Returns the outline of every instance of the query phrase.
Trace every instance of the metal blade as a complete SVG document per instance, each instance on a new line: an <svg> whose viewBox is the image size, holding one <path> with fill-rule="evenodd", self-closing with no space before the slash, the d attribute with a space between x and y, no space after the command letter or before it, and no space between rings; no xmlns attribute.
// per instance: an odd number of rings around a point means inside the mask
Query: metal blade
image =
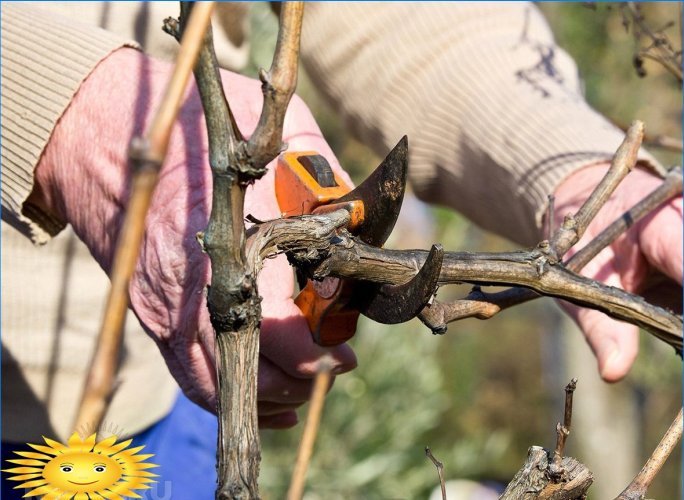
<svg viewBox="0 0 684 500"><path fill-rule="evenodd" d="M407 180L408 156L408 141L405 135L369 177L353 190L332 203L338 203L359 200L364 202L364 221L353 234L366 243L378 247L383 245L391 233L398 217L401 208Z"/></svg>
<svg viewBox="0 0 684 500"><path fill-rule="evenodd" d="M363 286L359 286L361 282L357 282L354 299L352 305L363 314L373 320L385 324L395 324L404 322L416 317L421 310L428 304L436 290L443 260L444 251L441 245L433 245L420 271L408 282L402 285L382 285L366 282Z"/></svg>

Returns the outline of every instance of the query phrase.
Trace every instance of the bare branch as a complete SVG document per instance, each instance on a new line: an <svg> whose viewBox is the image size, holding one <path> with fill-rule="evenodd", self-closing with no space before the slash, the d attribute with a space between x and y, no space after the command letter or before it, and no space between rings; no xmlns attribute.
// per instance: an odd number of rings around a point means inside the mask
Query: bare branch
<svg viewBox="0 0 684 500"><path fill-rule="evenodd" d="M682 409L680 409L675 419L668 429L658 445L641 470L627 487L615 500L640 500L644 498L648 488L661 469L669 456L681 439L683 422L682 417Z"/></svg>
<svg viewBox="0 0 684 500"><path fill-rule="evenodd" d="M572 419L573 397L574 392L576 388L578 382L577 378L573 378L568 384L565 389L566 394L564 410L564 420L563 424L569 431L571 428Z"/></svg>
<svg viewBox="0 0 684 500"><path fill-rule="evenodd" d="M265 166L278 154L284 149L282 142L284 113L297 85L298 59L301 31L301 24L304 8L304 2L287 2L282 4L280 15L281 28L279 32L273 61L269 72L261 70L259 74L264 96L264 105L257 127L250 139L245 152L254 171L259 173L259 177L265 173Z"/></svg>
<svg viewBox="0 0 684 500"><path fill-rule="evenodd" d="M306 422L301 439L289 489L287 496L287 500L298 500L302 498L308 468L311 458L321 419L324 402L327 391L330 386L331 378L332 359L328 353L319 360L318 370L315 379Z"/></svg>
<svg viewBox="0 0 684 500"><path fill-rule="evenodd" d="M216 334L219 430L218 447L218 476L217 499L258 498L258 480L260 457L257 411L257 378L261 308L256 279L257 270L245 259L244 201L246 187L265 173L267 164L280 152L285 113L296 84L297 65L303 6L298 2L285 4L282 9L279 36L271 70L268 74L262 72L264 103L257 128L249 141L245 142L226 99L213 45L211 27L207 31L195 71L195 75L207 123L210 162L213 182L212 207L208 225L204 233L203 246L210 259L212 274L207 299L211 322ZM180 30L174 20L166 20L165 29L174 36L184 38L185 22L190 11L200 7L181 2Z"/></svg>
<svg viewBox="0 0 684 500"><path fill-rule="evenodd" d="M682 152L684 148L684 143L680 137L673 137L662 134L654 134L644 131L643 144L647 146L660 148L676 152ZM618 120L612 119L611 121L624 132L627 132L628 126Z"/></svg>
<svg viewBox="0 0 684 500"><path fill-rule="evenodd" d="M555 202L555 195L549 193L548 198L548 204L546 218L548 222L547 226L548 236L549 240L552 237L555 231L554 226Z"/></svg>
<svg viewBox="0 0 684 500"><path fill-rule="evenodd" d="M208 289L207 300L211 322L216 334L216 365L218 386L217 411L219 418L219 432L217 452L217 498L258 498L258 478L260 451L256 405L256 382L258 359L258 322L260 311L255 278L246 272L243 253L244 229L242 218L244 190L238 183L238 161L236 154L241 136L226 100L213 46L211 26L204 37L204 42L195 70L195 77L205 113L208 134L209 156L213 182L212 207L208 225L204 233L204 248L211 261L211 285ZM181 2L180 34L183 38L185 21L197 5ZM166 27L172 27L171 20L167 20Z"/></svg>
<svg viewBox="0 0 684 500"><path fill-rule="evenodd" d="M446 252L438 284L470 283L484 285L517 285L532 289L538 293L567 300L578 305L595 308L615 318L638 325L660 338L680 351L682 343L682 318L666 310L648 303L643 298L575 274L559 266L547 266L537 251L496 253ZM343 231L327 239L315 238L314 227L327 228L334 226L330 220L322 222L325 216L288 219L287 231L295 231L290 235L273 227L281 225L282 221L272 221L261 226L270 236L271 244L284 251L297 266L308 271L314 279L335 276L373 281L381 283L402 284L411 279L424 263L428 251L418 250L390 250L373 247L356 240Z"/></svg>
<svg viewBox="0 0 684 500"><path fill-rule="evenodd" d="M552 462L549 466L550 473L557 477L561 476L563 472L561 464L564 453L564 449L566 441L571 429L573 395L575 388L576 390L577 379L573 378L568 384L565 389L566 396L565 401L564 420L562 424L559 422L556 427L557 437L556 446L552 458Z"/></svg>
<svg viewBox="0 0 684 500"><path fill-rule="evenodd" d="M123 337L123 328L128 306L128 285L136 264L145 226L145 218L157 180L159 170L166 154L171 128L180 108L184 90L197 57L203 36L213 8L213 2L206 2L199 8L188 24L188 33L181 46L175 67L159 108L144 139L136 138L132 141L129 156L132 171L131 192L124 220L116 247L111 276L111 285L105 308L105 312L95 352L92 358L74 428L79 429L89 428L95 431L99 428L113 393L113 379L118 368L119 352Z"/></svg>
<svg viewBox="0 0 684 500"><path fill-rule="evenodd" d="M444 304L436 301L421 313L421 318L434 331L446 331L447 323L470 317L481 319L487 319L510 307L538 298L539 294L530 289L518 287L492 293L485 292L476 286L466 297L451 304ZM668 200L682 193L682 175L681 168L677 167L669 171L662 184L642 200L627 211L566 262L567 269L577 273L602 250L612 243L618 237L652 211Z"/></svg>
<svg viewBox="0 0 684 500"><path fill-rule="evenodd" d="M563 255L580 239L591 222L601 208L605 204L619 184L624 178L635 166L639 149L643 138L643 122L635 121L630 127L623 142L618 148L607 173L593 191L589 197L575 214L567 214L562 225L548 243L548 250L540 244L541 251L548 255L550 263L554 264L560 261Z"/></svg>
<svg viewBox="0 0 684 500"><path fill-rule="evenodd" d="M682 65L682 51L674 48L668 36L662 30L653 30L646 21L637 2L628 2L623 4L619 4L623 14L627 16L633 25L633 34L638 43L644 34L650 43L645 47L640 47L635 55L635 62L640 70L639 75L644 77L645 71L639 67L640 61L645 58L653 60L659 63L677 79L681 85L683 80Z"/></svg>
<svg viewBox="0 0 684 500"><path fill-rule="evenodd" d="M644 141L649 146L661 148L680 153L684 150L684 143L681 138L672 137L660 134L652 136L648 135L645 136Z"/></svg>
<svg viewBox="0 0 684 500"><path fill-rule="evenodd" d="M578 273L583 268L602 250L608 246L627 230L649 213L658 207L664 202L682 193L682 173L681 168L677 167L669 171L662 184L613 223L604 230L595 238L568 260L566 264L567 268Z"/></svg>
<svg viewBox="0 0 684 500"><path fill-rule="evenodd" d="M426 447L425 450L426 455L433 463L437 470L441 488L442 500L446 500L447 498L445 482L444 475L443 471L444 467L442 462L437 460L432 453L429 447Z"/></svg>

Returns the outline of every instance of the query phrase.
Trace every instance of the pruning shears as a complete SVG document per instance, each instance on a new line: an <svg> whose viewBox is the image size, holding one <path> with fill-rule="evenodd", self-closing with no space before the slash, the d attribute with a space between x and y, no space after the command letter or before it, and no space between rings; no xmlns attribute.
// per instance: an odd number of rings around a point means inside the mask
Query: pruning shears
<svg viewBox="0 0 684 500"><path fill-rule="evenodd" d="M399 214L406 186L408 149L407 138L403 137L370 176L354 189L335 173L323 156L314 151L282 153L278 159L275 177L277 198L282 215L286 217L323 213L345 208L351 215L346 228L353 236L370 245L381 247L390 235ZM294 301L305 315L315 343L324 346L333 346L347 341L354 335L358 318L361 313L377 322L391 324L404 322L416 316L430 301L436 289L443 257L442 246L434 245L422 268L409 282L399 285L382 284L366 281L329 277L320 281L308 280Z"/></svg>

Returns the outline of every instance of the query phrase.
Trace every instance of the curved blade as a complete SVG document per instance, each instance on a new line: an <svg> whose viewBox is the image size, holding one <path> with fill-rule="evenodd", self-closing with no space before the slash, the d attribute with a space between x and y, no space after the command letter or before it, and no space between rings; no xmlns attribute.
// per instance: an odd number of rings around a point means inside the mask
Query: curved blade
<svg viewBox="0 0 684 500"><path fill-rule="evenodd" d="M367 317L383 324L395 324L407 321L415 317L429 302L436 290L442 264L444 252L441 245L433 245L420 271L408 282L402 285L373 285L369 283L363 287L357 287L356 292L362 292L354 300L354 306Z"/></svg>
<svg viewBox="0 0 684 500"><path fill-rule="evenodd" d="M377 247L382 246L391 233L398 217L403 199L407 179L408 153L408 141L405 135L369 177L353 190L332 203L338 203L359 200L364 202L364 221L354 233L358 237L364 242Z"/></svg>

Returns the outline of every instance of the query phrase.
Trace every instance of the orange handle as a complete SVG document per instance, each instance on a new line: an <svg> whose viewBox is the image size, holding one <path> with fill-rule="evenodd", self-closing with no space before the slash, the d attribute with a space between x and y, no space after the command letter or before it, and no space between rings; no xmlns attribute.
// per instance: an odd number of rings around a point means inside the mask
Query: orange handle
<svg viewBox="0 0 684 500"><path fill-rule="evenodd" d="M350 339L355 334L359 312L345 307L350 298L353 287L352 283L342 281L337 278L327 278L320 282L308 280L307 285L303 288L295 299L295 302L305 316L314 340L318 344L322 346L332 346L340 344ZM321 295L320 286L327 287L334 286L335 290L332 296L328 297Z"/></svg>
<svg viewBox="0 0 684 500"><path fill-rule="evenodd" d="M291 152L280 155L275 171L276 196L283 217L325 212L345 207L351 213L350 230L364 221L363 203L359 200L341 204L329 203L351 191L351 187L334 173L325 161L313 165L312 158L318 163L322 159L316 152ZM321 281L308 280L306 285L295 298L295 302L305 316L315 342L322 346L332 346L345 342L355 334L359 312L346 307L352 295L354 283L334 278L327 278ZM321 185L315 175L320 175L326 186Z"/></svg>
<svg viewBox="0 0 684 500"><path fill-rule="evenodd" d="M340 178L331 170L336 186L322 187L308 169L303 165L301 160L307 157L319 157L317 153L309 151L307 152L292 152L284 153L279 156L275 174L276 197L283 217L299 216L312 213L315 208L328 203L348 193L351 189L344 180Z"/></svg>

